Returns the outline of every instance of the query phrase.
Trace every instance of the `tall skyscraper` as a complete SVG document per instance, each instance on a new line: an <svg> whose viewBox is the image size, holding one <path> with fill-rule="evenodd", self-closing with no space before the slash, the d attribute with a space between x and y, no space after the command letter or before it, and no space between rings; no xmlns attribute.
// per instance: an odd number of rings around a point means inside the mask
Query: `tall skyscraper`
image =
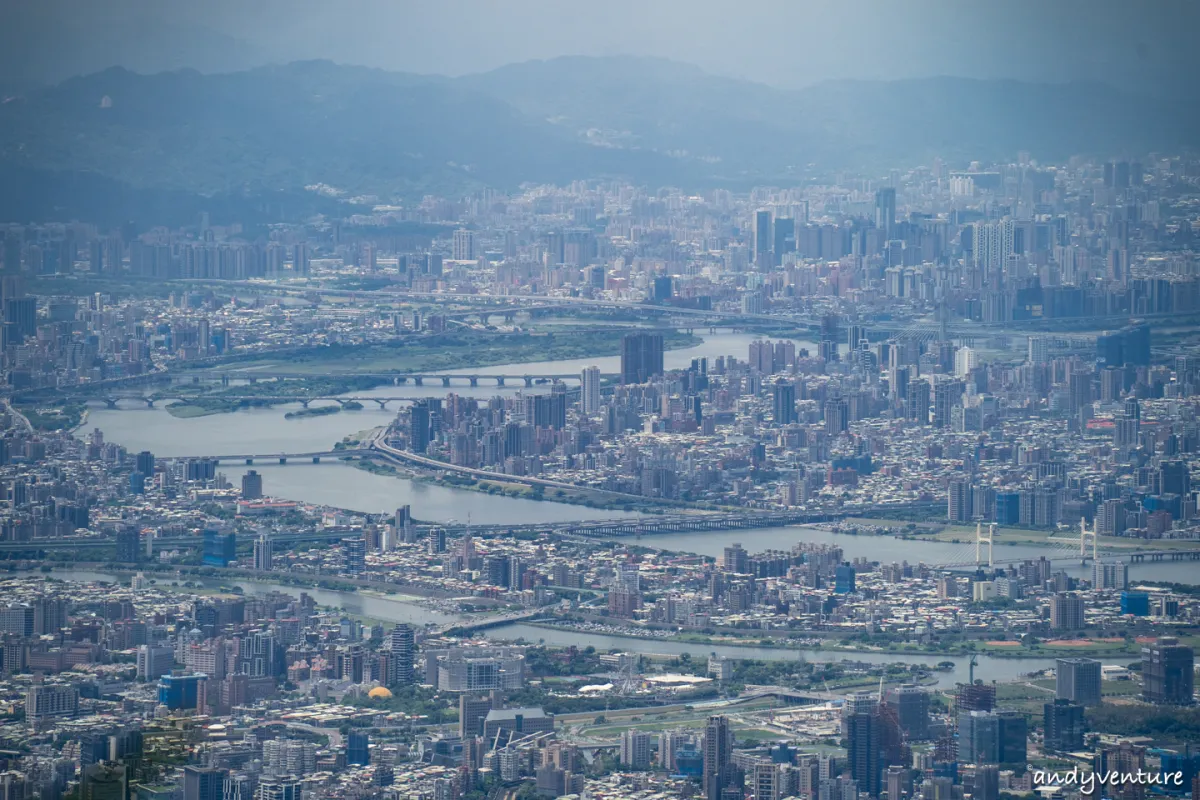
<svg viewBox="0 0 1200 800"><path fill-rule="evenodd" d="M453 233L452 248L452 256L455 261L475 261L478 257L476 250L476 235L474 231L466 229L458 229Z"/></svg>
<svg viewBox="0 0 1200 800"><path fill-rule="evenodd" d="M1160 704L1189 705L1194 704L1194 652L1192 648L1180 644L1176 637L1159 637L1155 642L1142 648L1143 699L1147 702Z"/></svg>
<svg viewBox="0 0 1200 800"><path fill-rule="evenodd" d="M431 417L429 404L425 401L419 401L413 405L410 411L409 442L409 449L414 453L425 453L428 449L430 438L430 425Z"/></svg>
<svg viewBox="0 0 1200 800"><path fill-rule="evenodd" d="M243 500L253 500L260 499L263 495L263 482L261 474L254 470L250 470L242 477L242 487L241 492Z"/></svg>
<svg viewBox="0 0 1200 800"><path fill-rule="evenodd" d="M888 688L885 695L885 704L894 709L897 720L906 737L911 741L920 741L929 738L929 713L930 697L928 689L915 685L905 684Z"/></svg>
<svg viewBox="0 0 1200 800"><path fill-rule="evenodd" d="M347 764L362 765L366 765L370 764L369 750L370 738L367 732L352 731L348 734L347 741L347 753L346 760Z"/></svg>
<svg viewBox="0 0 1200 800"><path fill-rule="evenodd" d="M875 206L875 227L884 233L884 241L895 239L896 213L896 192L895 188L888 187L879 189L876 193Z"/></svg>
<svg viewBox="0 0 1200 800"><path fill-rule="evenodd" d="M850 775L857 782L859 790L873 796L879 796L881 779L881 749L878 698L866 692L860 692L848 698L843 708L843 727L847 744L847 756Z"/></svg>
<svg viewBox="0 0 1200 800"><path fill-rule="evenodd" d="M1045 748L1049 750L1072 751L1081 749L1084 745L1085 722L1084 717L1084 709L1082 705L1060 697L1052 702L1044 704L1043 719Z"/></svg>
<svg viewBox="0 0 1200 800"><path fill-rule="evenodd" d="M366 541L359 536L343 540L342 544L344 553L344 571L351 576L359 576L365 572Z"/></svg>
<svg viewBox="0 0 1200 800"><path fill-rule="evenodd" d="M184 800L224 800L224 782L228 774L226 770L210 767L186 766L184 770L184 789L183 796Z"/></svg>
<svg viewBox="0 0 1200 800"><path fill-rule="evenodd" d="M622 734L619 757L621 765L636 769L649 769L651 759L650 734L636 729L626 731Z"/></svg>
<svg viewBox="0 0 1200 800"><path fill-rule="evenodd" d="M772 245L772 216L770 210L760 209L755 213L754 222L753 252L752 256L754 264L762 270L772 265L771 249Z"/></svg>
<svg viewBox="0 0 1200 800"><path fill-rule="evenodd" d="M82 770L79 789L79 797L83 800L125 800L128 795L128 782L127 769L125 765L105 761L91 764Z"/></svg>
<svg viewBox="0 0 1200 800"><path fill-rule="evenodd" d="M1061 658L1056 660L1056 698L1070 701L1083 706L1096 706L1101 704L1101 661L1087 658Z"/></svg>
<svg viewBox="0 0 1200 800"><path fill-rule="evenodd" d="M779 378L772 387L773 409L774 422L778 425L787 425L796 421L795 385L789 381Z"/></svg>
<svg viewBox="0 0 1200 800"><path fill-rule="evenodd" d="M724 716L710 716L707 721L704 734L703 768L702 779L705 800L722 800L722 792L728 784L731 776L732 749L733 739L728 719Z"/></svg>
<svg viewBox="0 0 1200 800"><path fill-rule="evenodd" d="M1072 592L1062 592L1052 595L1050 605L1051 628L1056 631L1062 631L1081 630L1084 625L1084 605L1082 597Z"/></svg>
<svg viewBox="0 0 1200 800"><path fill-rule="evenodd" d="M776 266L780 265L785 254L796 251L796 242L795 219L788 217L780 217L775 219L773 241L773 262Z"/></svg>
<svg viewBox="0 0 1200 800"><path fill-rule="evenodd" d="M664 342L661 334L640 332L626 335L622 338L621 369L621 380L623 384L638 384L645 383L654 377L662 374L664 369Z"/></svg>
<svg viewBox="0 0 1200 800"><path fill-rule="evenodd" d="M254 544L254 569L260 571L271 571L273 568L273 546L270 538L265 533L259 535Z"/></svg>
<svg viewBox="0 0 1200 800"><path fill-rule="evenodd" d="M968 480L954 480L949 482L948 489L947 517L948 521L966 522L972 519L973 488Z"/></svg>
<svg viewBox="0 0 1200 800"><path fill-rule="evenodd" d="M583 413L589 415L599 411L601 404L601 374L598 366L590 366L583 369L581 375L581 409Z"/></svg>
<svg viewBox="0 0 1200 800"><path fill-rule="evenodd" d="M490 696L475 697L468 692L463 692L459 698L459 737L465 739L482 735L483 722L487 715L492 709L492 701Z"/></svg>
<svg viewBox="0 0 1200 800"><path fill-rule="evenodd" d="M132 525L126 525L118 529L116 536L116 560L120 563L137 563L141 560L140 531Z"/></svg>
<svg viewBox="0 0 1200 800"><path fill-rule="evenodd" d="M390 638L390 649L394 659L394 684L409 685L413 683L414 675L415 636L412 626L407 624L398 624L393 628Z"/></svg>
<svg viewBox="0 0 1200 800"><path fill-rule="evenodd" d="M831 398L824 403L825 431L829 437L837 437L840 433L847 432L849 425L849 406L844 398Z"/></svg>

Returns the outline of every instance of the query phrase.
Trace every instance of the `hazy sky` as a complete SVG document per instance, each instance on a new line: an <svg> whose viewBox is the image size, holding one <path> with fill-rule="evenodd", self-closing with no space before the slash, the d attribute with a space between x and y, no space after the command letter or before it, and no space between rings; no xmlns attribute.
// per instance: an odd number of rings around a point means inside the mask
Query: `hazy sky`
<svg viewBox="0 0 1200 800"><path fill-rule="evenodd" d="M16 51L0 63L6 82L92 70L119 63L145 72L188 65L205 70L242 68L250 64L320 58L397 70L454 75L482 71L513 62L564 55L656 55L695 64L711 72L791 87L833 78L895 78L946 75L1052 81L1099 80L1126 87L1154 85L1162 92L1190 88L1200 61L1192 39L1200 26L1200 2L1191 0L821 0L605 0L599 3L556 0L0 0L0 44Z"/></svg>

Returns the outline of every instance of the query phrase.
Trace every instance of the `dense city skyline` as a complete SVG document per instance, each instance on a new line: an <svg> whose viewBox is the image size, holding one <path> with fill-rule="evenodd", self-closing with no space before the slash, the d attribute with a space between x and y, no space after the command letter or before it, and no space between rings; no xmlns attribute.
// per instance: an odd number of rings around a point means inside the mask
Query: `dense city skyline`
<svg viewBox="0 0 1200 800"><path fill-rule="evenodd" d="M1194 100L1200 6L1181 2L945 2L557 3L49 0L5 8L0 38L0 800L1135 800L1200 798L1195 650L1200 629L1200 122Z"/></svg>

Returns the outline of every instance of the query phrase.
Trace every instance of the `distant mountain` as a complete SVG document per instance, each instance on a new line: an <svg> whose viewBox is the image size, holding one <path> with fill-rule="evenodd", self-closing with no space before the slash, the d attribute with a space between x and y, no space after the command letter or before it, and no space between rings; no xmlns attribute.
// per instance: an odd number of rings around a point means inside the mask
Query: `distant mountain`
<svg viewBox="0 0 1200 800"><path fill-rule="evenodd" d="M270 61L258 48L242 40L200 26L172 24L153 13L122 14L119 21L108 3L83 3L12 0L5 4L4 24L0 26L0 92L27 90L119 66L144 74L192 67L204 73L240 71Z"/></svg>
<svg viewBox="0 0 1200 800"><path fill-rule="evenodd" d="M951 162L1010 158L1023 149L1042 160L1061 160L1072 154L1128 155L1193 146L1200 141L1196 109L1132 97L1100 85L1043 85L945 78L891 82L835 82L793 92L709 75L693 67L654 59L570 58L520 64L460 79L404 74L311 61L210 76L190 70L144 75L117 68L6 97L0 105L0 172L21 179L0 181L0 211L25 208L32 217L163 216L168 208L183 216L197 210L302 214L315 206L304 187L322 183L349 196L372 195L384 201L488 186L512 188L523 182L567 182L577 178L625 177L650 185L745 187L756 182L790 182L814 171L876 170L943 157Z"/></svg>
<svg viewBox="0 0 1200 800"><path fill-rule="evenodd" d="M937 78L889 82L833 81L798 90L782 90L751 82L717 77L677 63L647 58L571 58L517 64L459 80L463 83L584 137L602 131L625 143L657 150L686 150L691 156L720 160L714 170L728 178L783 175L810 163L830 169L877 168L931 161L934 156L961 161L1011 158L1024 149L1043 161L1062 160L1074 154L1121 155L1196 146L1200 141L1200 117L1194 105L1128 96L1102 84L1042 85L1014 81Z"/></svg>
<svg viewBox="0 0 1200 800"><path fill-rule="evenodd" d="M10 98L0 106L0 165L59 174L93 174L125 184L134 190L174 190L201 195L249 197L324 183L349 195L368 194L387 199L489 186L515 187L523 181L566 182L581 176L627 176L667 182L677 177L678 165L661 154L588 145L558 127L527 117L502 101L438 77L412 76L318 62L302 62L229 74L205 75L190 70L146 76L116 68Z"/></svg>

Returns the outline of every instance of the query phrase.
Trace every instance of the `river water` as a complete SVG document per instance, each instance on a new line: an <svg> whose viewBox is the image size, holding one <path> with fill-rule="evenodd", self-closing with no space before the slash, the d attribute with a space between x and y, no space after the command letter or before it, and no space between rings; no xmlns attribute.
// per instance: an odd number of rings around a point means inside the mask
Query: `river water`
<svg viewBox="0 0 1200 800"><path fill-rule="evenodd" d="M298 587L275 582L240 578L219 580L188 575L178 579L173 573L151 573L146 577L156 580L159 585L168 585L175 580L181 583L192 581L208 588L239 586L247 595L263 595L275 590L298 598L301 592L308 594L321 606L341 609L348 614L388 622L420 625L444 623L462 619L461 615L450 614L427 607L414 600L397 599L364 593ZM129 577L101 571L81 569L55 568L48 577L65 581L86 582L112 582L127 581Z"/></svg>
<svg viewBox="0 0 1200 800"><path fill-rule="evenodd" d="M678 655L686 652L696 659L706 658L711 653L730 658L766 660L805 660L822 663L850 660L874 664L903 663L924 664L932 667L942 662L954 662L954 670L933 673L940 687L967 680L967 658L954 656L890 653L854 653L798 648L794 649L697 644L614 636L515 623L497 627L484 632L488 638L499 641L523 640L527 642L561 646L594 647L603 652L611 650ZM215 580L186 577L210 587L239 586L248 595L278 591L298 597L302 590L323 606L339 608L349 614L389 623L438 624L461 618L406 601L358 593L318 589L308 589L265 581L243 579ZM1012 680L1024 673L1054 667L1054 659L1007 659L984 655L979 656L974 676L987 680ZM56 568L49 576L56 579L83 582L117 582L121 576L98 571ZM175 579L164 575L155 577L162 585Z"/></svg>
<svg viewBox="0 0 1200 800"><path fill-rule="evenodd" d="M124 401L117 410L90 406L88 420L78 433L84 437L97 427L106 437L133 452L148 450L161 457L325 451L350 434L391 423L397 411L396 403L383 410L368 401L363 409L322 416L285 419L286 412L301 406L293 404L191 418L174 418L162 407L148 408L140 402ZM525 522L560 522L628 516L623 512L598 510L552 502L493 497L470 491L432 486L411 480L374 475L337 463L272 465L259 462L252 467L264 475L264 492L280 498L331 505L367 512L394 510L398 505L411 504L416 518L434 521L464 521L469 513L475 520L506 524ZM719 330L692 347L667 351L663 359L668 369L688 366L692 359L732 355L745 360L755 335ZM619 372L619 356L448 370L455 374L485 373L543 375L575 373L594 364L604 372ZM422 385L384 386L351 395L363 397L445 397L447 393L480 398L514 394L525 389L510 382L507 387ZM236 484L247 467L226 465L222 471ZM811 342L795 340L797 347L815 348ZM532 391L548 391L544 384Z"/></svg>
<svg viewBox="0 0 1200 800"><path fill-rule="evenodd" d="M883 563L937 564L973 562L975 553L973 539L958 543L900 539L888 536L852 535L806 526L789 526L752 530L678 533L653 535L619 540L642 546L721 557L726 546L738 541L751 554L771 549L787 551L798 542L824 543L842 548L847 560L862 558ZM1043 556L1053 559L1055 568L1077 577L1091 577L1092 565L1082 566L1077 556L1071 557L1067 550L1078 546L1048 547L1024 544L1006 545L998 541L994 549L994 557L997 563L1014 559L1037 559ZM1130 578L1183 583L1195 583L1196 561L1152 562L1129 563ZM1106 556L1102 551L1099 557L1119 559L1119 555Z"/></svg>

